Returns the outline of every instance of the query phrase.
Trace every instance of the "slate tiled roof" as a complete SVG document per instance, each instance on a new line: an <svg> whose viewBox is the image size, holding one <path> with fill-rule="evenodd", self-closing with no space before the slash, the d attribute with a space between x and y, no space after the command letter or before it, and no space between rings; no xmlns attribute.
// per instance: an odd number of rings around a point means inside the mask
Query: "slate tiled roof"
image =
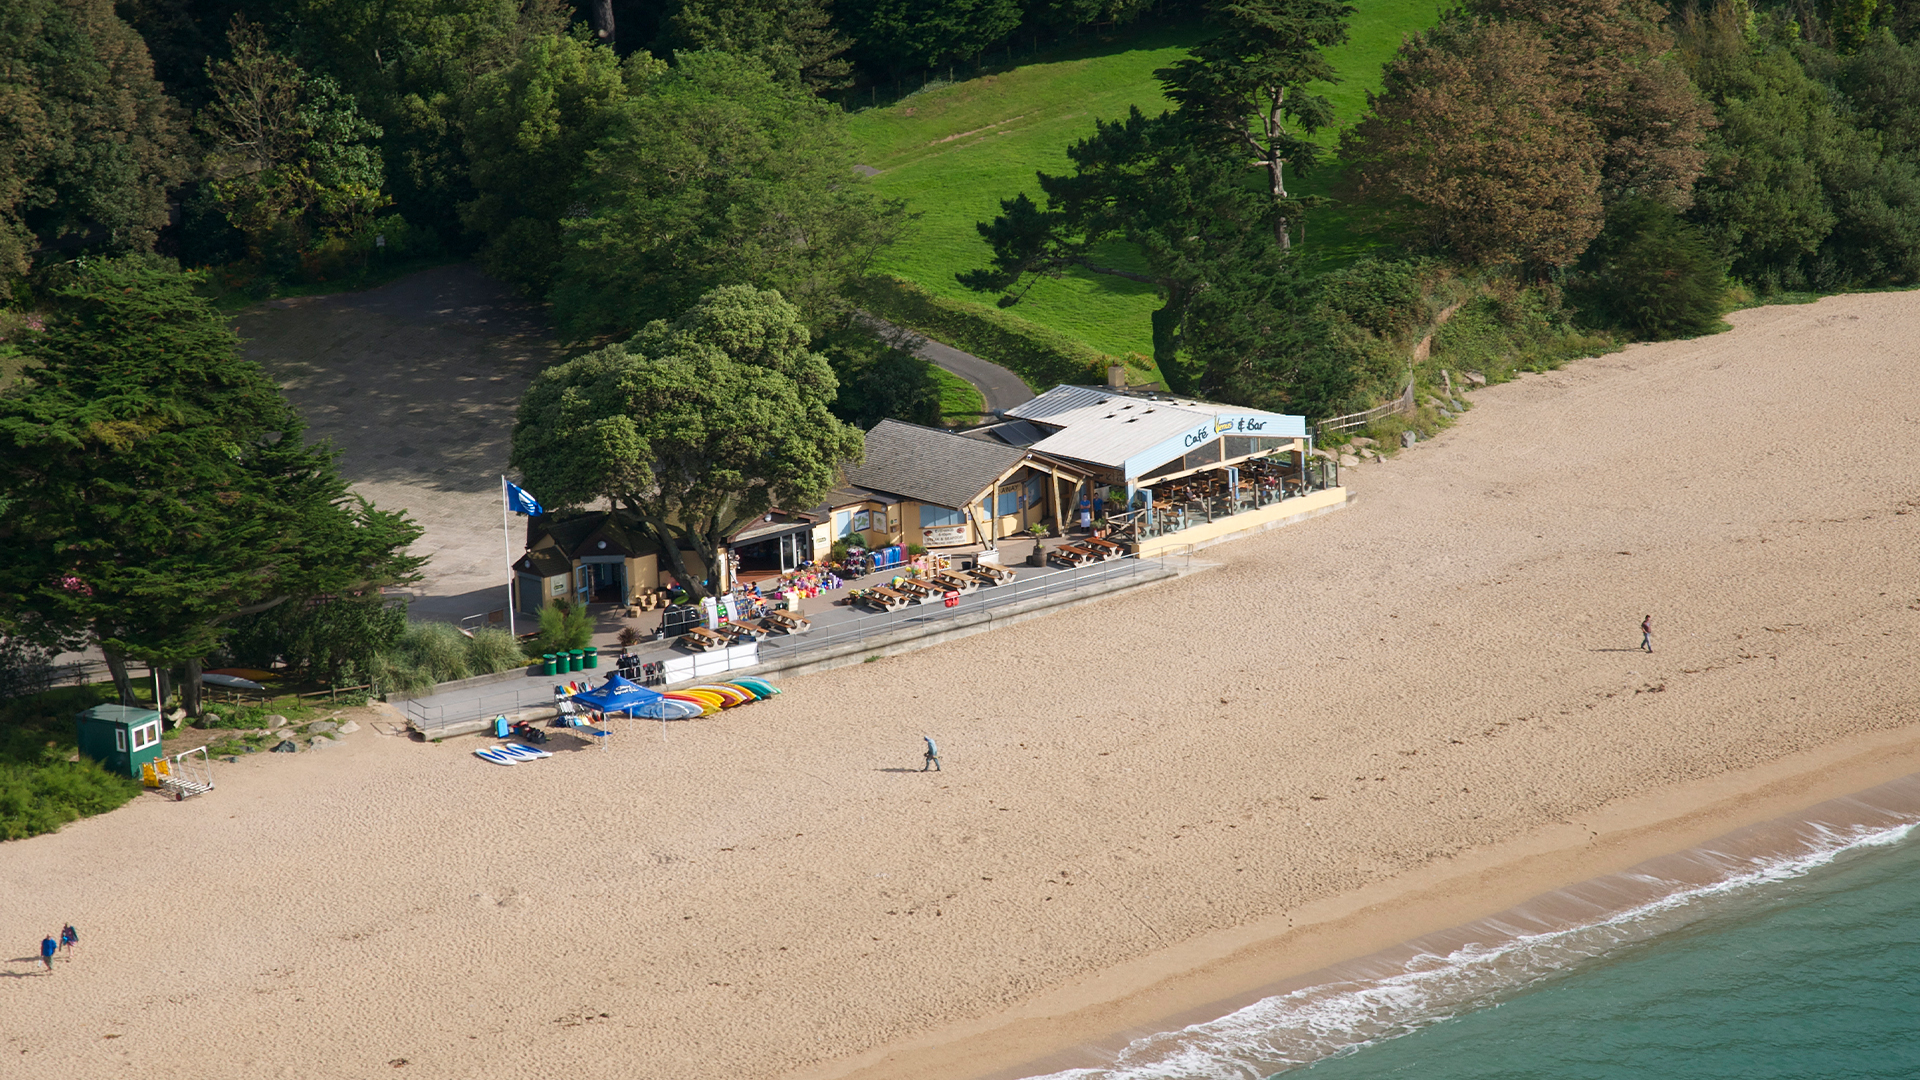
<svg viewBox="0 0 1920 1080"><path fill-rule="evenodd" d="M551 547L545 547L528 552L514 564L514 569L534 574L541 577L554 577L569 573L571 566L570 561L556 549Z"/></svg>
<svg viewBox="0 0 1920 1080"><path fill-rule="evenodd" d="M856 485L951 509L964 507L994 481L1025 459L1025 450L893 420L885 420L866 434L865 463L847 471L847 479Z"/></svg>

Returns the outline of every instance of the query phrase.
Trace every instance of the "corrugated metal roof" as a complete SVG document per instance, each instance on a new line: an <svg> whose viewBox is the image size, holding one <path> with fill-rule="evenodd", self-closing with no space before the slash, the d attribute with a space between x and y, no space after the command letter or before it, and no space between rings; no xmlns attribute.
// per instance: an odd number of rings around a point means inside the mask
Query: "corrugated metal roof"
<svg viewBox="0 0 1920 1080"><path fill-rule="evenodd" d="M1099 404L1116 395L1107 390L1062 384L1012 409L1005 410L1002 415L1014 419L1037 420L1053 423L1056 415Z"/></svg>
<svg viewBox="0 0 1920 1080"><path fill-rule="evenodd" d="M947 508L963 508L986 487L1025 458L1025 450L893 420L885 420L866 434L864 464L847 470L847 480L860 486Z"/></svg>
<svg viewBox="0 0 1920 1080"><path fill-rule="evenodd" d="M1036 452L1127 471L1129 477L1144 473L1228 431L1244 434L1253 431L1275 438L1305 437L1304 418L1168 395L1138 395L1063 384L1006 414L1022 416L1056 431L1028 448Z"/></svg>
<svg viewBox="0 0 1920 1080"><path fill-rule="evenodd" d="M1033 445L1030 449L1039 453L1070 458L1119 469L1132 457L1190 429L1211 428L1213 415L1155 403L1122 400L1106 407L1079 410L1061 430Z"/></svg>

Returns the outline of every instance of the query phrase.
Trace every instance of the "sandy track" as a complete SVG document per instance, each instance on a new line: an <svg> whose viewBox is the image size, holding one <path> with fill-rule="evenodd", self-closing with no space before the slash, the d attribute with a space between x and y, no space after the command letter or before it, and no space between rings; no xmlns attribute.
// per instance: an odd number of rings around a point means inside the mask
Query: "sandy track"
<svg viewBox="0 0 1920 1080"><path fill-rule="evenodd" d="M414 616L451 620L505 606L505 551L501 537L500 474L505 470L517 401L534 374L557 355L534 305L466 263L429 269L367 291L272 301L248 310L235 321L249 356L273 375L309 424L309 439L330 441L340 452L339 469L357 492L385 509L408 509L426 531L413 550L431 557L412 606Z"/></svg>
<svg viewBox="0 0 1920 1080"><path fill-rule="evenodd" d="M1387 465L1348 471L1358 501L1345 512L1210 552L1221 568L1084 609L869 665L791 680L784 697L709 721L634 732L611 748L505 770L476 762L466 741L421 746L362 732L330 751L226 766L214 795L179 805L149 799L47 837L0 846L0 905L23 958L45 928L76 921L87 951L52 975L0 979L0 1076L393 1076L485 1077L766 1077L998 1009L1134 957L1359 888L1650 792L1919 720L1920 382L1913 378L1920 295L1880 294L1739 313L1735 333L1627 351L1481 392L1463 424ZM913 773L923 729L942 740L945 774ZM1657 653L1637 653L1637 623L1651 612Z"/></svg>

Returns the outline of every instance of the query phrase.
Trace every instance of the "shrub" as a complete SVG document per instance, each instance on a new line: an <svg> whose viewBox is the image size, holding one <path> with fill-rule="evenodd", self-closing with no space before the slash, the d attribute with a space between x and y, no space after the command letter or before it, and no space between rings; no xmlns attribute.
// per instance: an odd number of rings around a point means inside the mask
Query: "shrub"
<svg viewBox="0 0 1920 1080"><path fill-rule="evenodd" d="M1568 292L1590 317L1602 325L1618 327L1641 339L1657 340L1698 335L1726 327L1721 318L1729 298L1723 264L1702 229L1682 219L1664 204L1632 197L1613 207L1601 234L1582 257Z"/></svg>
<svg viewBox="0 0 1920 1080"><path fill-rule="evenodd" d="M508 670L525 663L511 635L499 630L482 630L470 638L451 624L432 622L410 622L393 647L375 657L371 673L379 692L420 692L440 683Z"/></svg>
<svg viewBox="0 0 1920 1080"><path fill-rule="evenodd" d="M542 610L539 621L540 629L538 635L525 651L535 656L545 653L555 653L583 648L591 641L593 625L591 617L583 606L562 598Z"/></svg>
<svg viewBox="0 0 1920 1080"><path fill-rule="evenodd" d="M71 820L117 808L140 792L139 782L110 773L91 760L68 761L76 752L74 715L112 698L107 689L98 686L64 687L0 704L0 839L17 839L52 831Z"/></svg>

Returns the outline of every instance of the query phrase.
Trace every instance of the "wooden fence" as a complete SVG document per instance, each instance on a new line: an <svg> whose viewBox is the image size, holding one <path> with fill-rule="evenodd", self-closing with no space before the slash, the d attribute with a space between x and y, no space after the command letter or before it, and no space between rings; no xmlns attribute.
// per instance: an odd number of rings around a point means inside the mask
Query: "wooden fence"
<svg viewBox="0 0 1920 1080"><path fill-rule="evenodd" d="M1399 414L1411 414L1416 410L1414 381L1411 375L1403 394L1386 403L1364 411L1319 421L1315 426L1316 434L1323 436L1330 432L1345 431L1366 426L1375 420L1385 416Z"/></svg>

